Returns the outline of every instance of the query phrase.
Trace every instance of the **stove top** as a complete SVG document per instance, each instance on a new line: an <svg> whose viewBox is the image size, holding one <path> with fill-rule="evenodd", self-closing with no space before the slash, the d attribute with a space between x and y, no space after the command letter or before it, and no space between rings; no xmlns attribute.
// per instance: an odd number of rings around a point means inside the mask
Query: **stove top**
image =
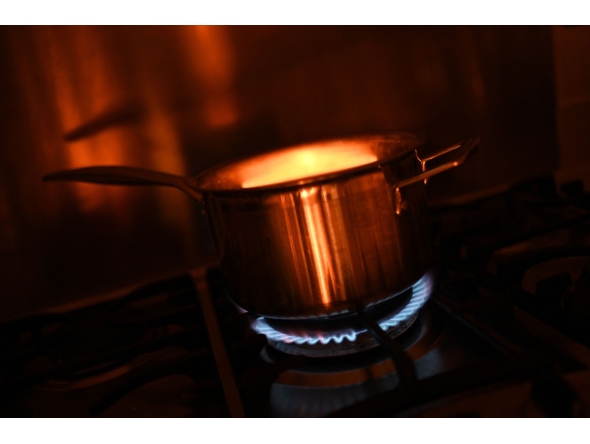
<svg viewBox="0 0 590 444"><path fill-rule="evenodd" d="M579 182L565 183L558 189L552 176L544 176L483 197L431 207L431 240L436 258L432 272L382 308L360 311L345 322L330 322L311 326L261 319L240 309L229 298L219 266L212 265L143 285L116 298L71 310L55 309L0 324L0 412L3 416L30 417L214 417L232 416L265 417L337 416L484 417L590 416L590 196Z"/></svg>

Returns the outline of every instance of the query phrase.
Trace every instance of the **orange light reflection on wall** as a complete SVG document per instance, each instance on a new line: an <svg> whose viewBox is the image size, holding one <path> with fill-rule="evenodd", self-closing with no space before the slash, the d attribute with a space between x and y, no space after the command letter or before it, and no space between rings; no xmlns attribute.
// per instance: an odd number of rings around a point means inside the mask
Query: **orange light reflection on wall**
<svg viewBox="0 0 590 444"><path fill-rule="evenodd" d="M71 29L49 28L45 40L47 48L48 78L55 95L56 119L63 134L114 109L138 105L143 117L126 125L115 125L83 139L64 143L60 149L60 159L51 169L56 170L78 168L97 165L127 165L184 174L186 167L173 115L166 108L171 93L167 88L168 78L156 69L163 56L138 45L129 56L130 65L124 65L115 55L111 42L100 28L90 27L76 27ZM71 184L68 188L74 195L70 205L74 204L84 213L99 212L117 214L116 222L121 226L132 226L137 216L132 208L137 203L137 192L119 187L101 187L85 184ZM184 196L164 192L157 194L160 218L181 226L185 236L191 236L190 209ZM152 31L148 28L139 30L149 36ZM131 78L133 86L132 92L127 86ZM47 157L55 157L55 150L49 153Z"/></svg>
<svg viewBox="0 0 590 444"><path fill-rule="evenodd" d="M110 62L99 34L92 27L77 27L70 29L59 29L51 28L47 30L46 43L48 50L48 59L51 75L52 87L55 93L55 103L58 113L58 120L64 133L104 110L119 99L117 79L110 68ZM58 168L65 169L94 165L120 165L129 164L134 160L125 149L126 143L116 132L107 131L93 138L63 145L64 165ZM118 210L128 205L125 191L112 186L104 189L82 184L77 184L70 187L75 196L75 201L82 211L86 212L108 207ZM120 215L120 222L129 215L123 211ZM80 85L79 78L84 78L84 83Z"/></svg>
<svg viewBox="0 0 590 444"><path fill-rule="evenodd" d="M214 128L229 126L238 120L238 110L232 88L235 74L235 69L229 40L226 28L219 26L194 26L189 28L191 43L195 44L195 50L193 54L193 63L199 80L203 87L205 96L204 111L204 117L208 126Z"/></svg>

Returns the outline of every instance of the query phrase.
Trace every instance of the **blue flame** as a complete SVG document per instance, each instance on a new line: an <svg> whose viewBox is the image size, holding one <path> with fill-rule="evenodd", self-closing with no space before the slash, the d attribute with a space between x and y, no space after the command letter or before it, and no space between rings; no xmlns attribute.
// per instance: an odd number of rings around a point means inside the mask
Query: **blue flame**
<svg viewBox="0 0 590 444"><path fill-rule="evenodd" d="M309 332L311 334L304 336L297 336L279 332L268 324L264 318L260 317L254 321L252 326L258 333L266 335L269 340L278 341L290 344L306 344L313 345L319 342L324 345L333 341L337 344L341 344L345 339L353 343L359 334L366 332L366 330L355 331L351 329L335 334L324 336L320 333ZM412 296L409 302L401 311L394 314L391 318L379 323L380 327L385 331L396 326L401 322L413 316L425 303L428 299L433 289L434 284L432 279L428 273L412 286Z"/></svg>

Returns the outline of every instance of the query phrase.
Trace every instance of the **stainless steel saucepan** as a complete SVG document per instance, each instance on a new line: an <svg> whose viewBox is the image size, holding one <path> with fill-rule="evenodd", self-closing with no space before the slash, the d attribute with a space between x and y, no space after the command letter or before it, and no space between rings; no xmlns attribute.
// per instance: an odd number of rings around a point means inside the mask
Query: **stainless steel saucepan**
<svg viewBox="0 0 590 444"><path fill-rule="evenodd" d="M226 276L231 296L238 305L251 312L271 318L315 318L349 313L387 299L405 290L423 276L432 261L427 232L427 208L424 185L427 178L463 163L478 147L479 139L470 139L425 158L420 153L425 138L406 132L392 133L331 140L286 148L214 168L190 178L122 166L91 167L48 174L43 180L63 180L122 185L164 185L176 187L203 204L215 238L222 268ZM444 155L446 162L434 168L428 168L429 161Z"/></svg>

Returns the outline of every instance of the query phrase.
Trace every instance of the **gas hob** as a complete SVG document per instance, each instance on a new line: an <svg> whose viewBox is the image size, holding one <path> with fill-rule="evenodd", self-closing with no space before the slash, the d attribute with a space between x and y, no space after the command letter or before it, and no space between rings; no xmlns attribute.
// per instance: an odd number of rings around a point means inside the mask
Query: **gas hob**
<svg viewBox="0 0 590 444"><path fill-rule="evenodd" d="M590 388L590 271L590 196L577 181L564 184L559 189L549 175L480 198L431 207L431 233L436 259L431 273L385 306L363 310L348 319L313 326L265 320L239 309L229 298L221 269L215 264L142 285L115 298L71 310L51 310L0 324L1 349L0 384L2 416L81 417L357 416L511 416L589 416Z"/></svg>

